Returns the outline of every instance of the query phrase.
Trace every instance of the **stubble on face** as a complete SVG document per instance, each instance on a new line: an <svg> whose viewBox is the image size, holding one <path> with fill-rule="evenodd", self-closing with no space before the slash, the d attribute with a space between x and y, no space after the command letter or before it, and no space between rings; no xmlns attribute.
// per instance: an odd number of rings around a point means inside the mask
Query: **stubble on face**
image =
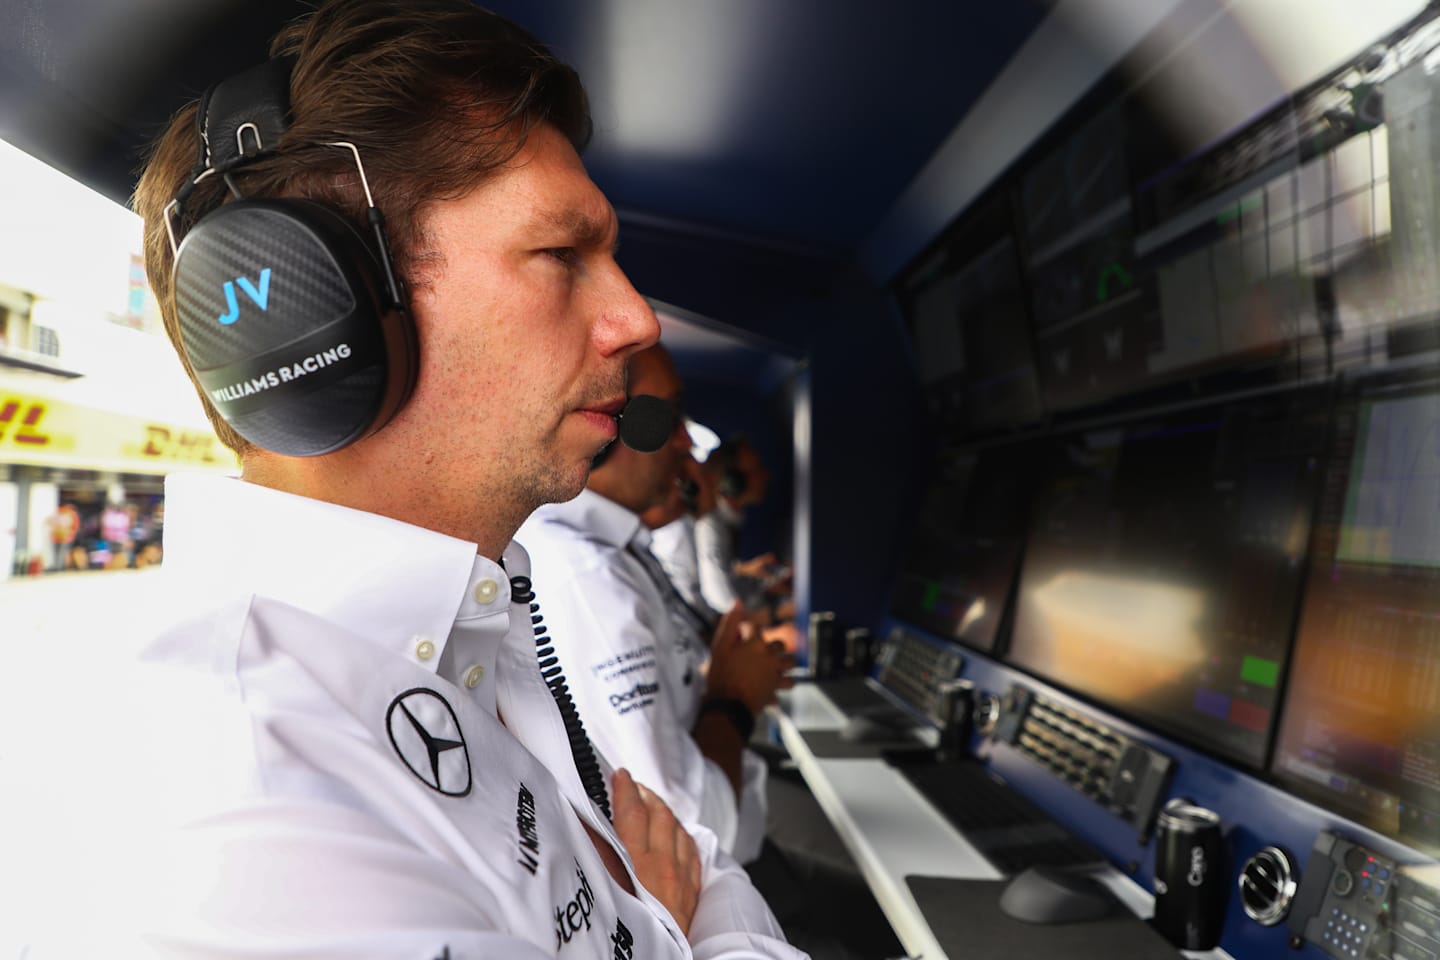
<svg viewBox="0 0 1440 960"><path fill-rule="evenodd" d="M600 372L574 399L566 402L538 445L523 453L517 449L509 470L505 471L509 497L530 511L546 504L571 501L585 488L593 459L604 445L599 445L582 456L566 460L564 431L574 426L569 422L572 411L598 405L626 391L626 369L622 362L618 367Z"/></svg>

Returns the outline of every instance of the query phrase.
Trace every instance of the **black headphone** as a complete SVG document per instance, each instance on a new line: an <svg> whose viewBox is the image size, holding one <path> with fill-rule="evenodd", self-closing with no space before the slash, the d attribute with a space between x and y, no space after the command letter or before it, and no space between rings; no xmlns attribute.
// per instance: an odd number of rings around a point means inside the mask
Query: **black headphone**
<svg viewBox="0 0 1440 960"><path fill-rule="evenodd" d="M716 490L722 495L738 499L744 495L748 485L748 475L742 470L737 467L726 467L720 474Z"/></svg>
<svg viewBox="0 0 1440 960"><path fill-rule="evenodd" d="M371 243L338 211L310 200L242 197L229 174L275 147L289 124L289 80L294 58L282 56L224 81L205 92L197 113L198 156L195 173L165 209L174 260L174 283L181 348L211 403L230 426L255 446L288 456L314 456L333 452L379 430L398 412L412 393L418 372L418 342L401 283L396 277L380 211L375 207L357 148L349 143L326 144L351 151L367 198ZM210 175L224 178L235 199L202 216L176 246L173 220L196 185Z"/></svg>
<svg viewBox="0 0 1440 960"><path fill-rule="evenodd" d="M720 495L738 499L745 495L749 482L749 474L740 467L740 454L742 449L749 442L738 438L732 438L712 451L708 462L712 462L719 467L717 475L717 491Z"/></svg>

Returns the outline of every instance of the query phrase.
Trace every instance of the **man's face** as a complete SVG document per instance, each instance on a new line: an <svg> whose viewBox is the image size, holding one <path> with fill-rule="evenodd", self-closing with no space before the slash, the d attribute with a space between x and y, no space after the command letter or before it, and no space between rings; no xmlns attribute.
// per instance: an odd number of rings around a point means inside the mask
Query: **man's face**
<svg viewBox="0 0 1440 960"><path fill-rule="evenodd" d="M739 452L738 464L740 469L746 476L746 483L744 499L745 504L755 504L764 500L768 488L769 474L763 463L754 449L746 444Z"/></svg>
<svg viewBox="0 0 1440 960"><path fill-rule="evenodd" d="M543 503L571 499L583 488L592 457L617 434L613 416L625 402L625 364L630 355L657 340L659 330L652 310L626 279L613 258L617 225L612 208L588 177L573 147L553 127L542 125L533 130L524 149L497 175L463 198L433 202L421 211L422 249L434 253L412 272L413 309L421 346L421 367L415 394L384 434L409 447L408 462L425 475L435 511L504 509L524 513Z"/></svg>
<svg viewBox="0 0 1440 960"><path fill-rule="evenodd" d="M685 515L685 505L681 489L678 483L672 483L669 490L659 502L647 510L641 513L641 518L647 527L654 529L658 529Z"/></svg>

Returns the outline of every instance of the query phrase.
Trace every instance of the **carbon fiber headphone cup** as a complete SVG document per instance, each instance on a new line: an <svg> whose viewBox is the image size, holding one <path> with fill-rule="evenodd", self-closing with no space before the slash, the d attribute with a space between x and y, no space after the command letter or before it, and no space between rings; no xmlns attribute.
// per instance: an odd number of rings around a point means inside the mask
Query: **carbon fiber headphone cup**
<svg viewBox="0 0 1440 960"><path fill-rule="evenodd" d="M176 304L182 343L196 376L217 410L244 439L262 448L288 456L314 456L334 451L383 426L409 395L418 361L413 330L405 311L388 309L376 276L378 267L359 235L335 212L309 201L258 199L232 202L205 216L185 237L175 260Z"/></svg>

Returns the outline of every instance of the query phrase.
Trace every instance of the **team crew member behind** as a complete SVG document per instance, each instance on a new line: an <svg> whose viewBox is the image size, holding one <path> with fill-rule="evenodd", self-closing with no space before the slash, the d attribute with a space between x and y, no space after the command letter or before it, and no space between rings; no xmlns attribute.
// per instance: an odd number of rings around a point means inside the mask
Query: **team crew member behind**
<svg viewBox="0 0 1440 960"><path fill-rule="evenodd" d="M655 795L617 771L607 794L583 735L572 736L536 661L526 555L510 538L535 506L580 492L595 453L614 438L627 357L657 338L654 314L614 263L615 215L578 160L591 126L579 78L521 29L465 0L338 0L285 29L267 73L289 90L290 122L257 157L193 186L173 227L188 243L232 193L322 201L372 239L356 155L332 142L354 143L377 208L387 214L394 270L403 279L418 345L417 379L395 416L354 443L311 456L284 456L246 441L200 392L221 437L241 455L243 479L172 477L167 487L167 601L153 611L176 617L147 650L144 670L115 689L132 695L84 747L106 794L94 812L99 847L84 872L101 894L74 908L96 941L63 956L518 958L798 957L742 871L703 830L690 837ZM195 177L197 116L194 105L179 112L156 146L135 198L145 222L147 266L170 336L192 368L179 325L200 337L227 306L218 284L203 313L178 304L165 206ZM294 276L282 251L264 297L244 298L226 337L260 337L294 290L321 279ZM282 425L321 413L314 394L260 393L294 397ZM237 275L254 279L261 269L233 244ZM208 109L233 109L235 87L222 85ZM236 141L211 134L206 153Z"/></svg>
<svg viewBox="0 0 1440 960"><path fill-rule="evenodd" d="M570 681L582 718L601 753L657 790L682 821L710 827L742 863L755 858L765 835L765 763L744 747L757 712L774 700L791 660L758 637L736 605L711 628L705 611L694 609L677 593L649 549L650 533L640 515L672 498L692 443L679 417L667 445L657 454L641 454L617 444L608 449L578 498L538 509L516 536L532 555L536 590L558 650L574 666ZM630 390L680 403L683 388L668 353L658 345L635 355L630 362Z"/></svg>
<svg viewBox="0 0 1440 960"><path fill-rule="evenodd" d="M673 502L654 508L646 518L647 525L652 529L652 552L686 602L713 617L720 615L706 601L701 591L695 533L696 519L710 513L716 506L716 481L691 454L685 461L682 478L678 481Z"/></svg>
<svg viewBox="0 0 1440 960"><path fill-rule="evenodd" d="M738 601L745 605L760 624L768 626L790 620L794 613L793 603L788 597L788 572L778 572L775 555L768 553L743 561L737 559L736 544L746 508L764 501L770 476L757 452L747 438L738 435L726 441L710 453L702 466L716 484L717 496L715 509L697 518L695 528L698 569L702 596L711 607L724 610Z"/></svg>

